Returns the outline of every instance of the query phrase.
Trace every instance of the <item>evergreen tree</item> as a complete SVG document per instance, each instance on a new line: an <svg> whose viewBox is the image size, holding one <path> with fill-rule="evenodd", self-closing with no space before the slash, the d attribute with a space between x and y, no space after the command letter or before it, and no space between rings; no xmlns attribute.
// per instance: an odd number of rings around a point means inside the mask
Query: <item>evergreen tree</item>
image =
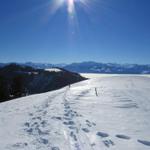
<svg viewBox="0 0 150 150"><path fill-rule="evenodd" d="M23 82L23 77L21 75L17 75L17 76L13 78L11 89L11 96L12 94L14 98L20 97L24 95L25 93Z"/></svg>
<svg viewBox="0 0 150 150"><path fill-rule="evenodd" d="M10 93L7 82L3 76L0 76L0 102L2 102L9 99L9 95Z"/></svg>

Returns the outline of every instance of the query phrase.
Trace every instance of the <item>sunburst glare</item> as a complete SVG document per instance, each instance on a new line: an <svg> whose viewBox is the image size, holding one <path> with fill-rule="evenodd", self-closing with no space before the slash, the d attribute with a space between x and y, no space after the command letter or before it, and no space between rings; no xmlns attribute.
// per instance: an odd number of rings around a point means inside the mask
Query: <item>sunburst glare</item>
<svg viewBox="0 0 150 150"><path fill-rule="evenodd" d="M89 0L54 0L52 1L51 10L53 13L58 12L56 11L64 5L68 6L67 7L68 15L72 16L73 15L76 13L75 5L80 4L82 4L83 7L87 7L89 3Z"/></svg>

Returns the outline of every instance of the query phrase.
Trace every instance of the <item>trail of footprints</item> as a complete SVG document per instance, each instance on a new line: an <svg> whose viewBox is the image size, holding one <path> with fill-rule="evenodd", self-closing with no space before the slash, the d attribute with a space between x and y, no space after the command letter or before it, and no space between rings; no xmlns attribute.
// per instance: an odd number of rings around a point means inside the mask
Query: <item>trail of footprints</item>
<svg viewBox="0 0 150 150"><path fill-rule="evenodd" d="M47 100L43 105L39 107L35 107L36 111L35 113L29 113L30 118L28 122L24 123L24 131L30 136L34 137L34 140L32 142L33 145L35 145L36 149L40 149L44 147L45 149L56 150L60 150L60 148L58 147L53 146L49 139L50 135L50 130L48 120L46 119L48 115L47 112L48 107L49 109L49 104L50 102L48 98ZM19 146L18 144L18 148L21 148L20 144ZM59 120L61 118L55 118ZM26 143L26 146L28 146L28 143ZM55 117L51 118L54 119L54 118Z"/></svg>
<svg viewBox="0 0 150 150"><path fill-rule="evenodd" d="M36 137L35 138L35 141L34 139L33 143L36 147L36 149L40 149L41 147L41 145L46 148L50 148L50 150L60 150L61 148L53 146L52 147L53 144L49 141L50 133L48 126L49 126L48 122L49 121L45 119L47 114L47 110L49 106L49 101L47 101L42 107L38 108L35 109L37 109L36 113L29 113L30 119L28 122L24 123L24 130L28 135ZM62 121L64 125L68 128L70 138L74 141L74 145L77 150L82 150L79 143L80 143L78 136L79 130L84 132L86 134L90 133L90 129L97 125L95 123L88 120L85 120L85 123L86 127L82 125L79 123L77 124L76 120L77 118L75 117L81 117L83 116L77 113L77 112L72 110L68 101L65 98L64 103L64 114L63 118L58 116L53 116L52 119L55 119L59 121ZM115 145L115 142L111 140L110 136L108 133L102 132L97 132L96 135L98 137L101 139L103 144L108 148ZM29 146L29 144L25 142L26 143L17 143L12 146L12 147L16 149L17 148L19 149L24 148ZM121 140L129 140L132 138L128 136L121 134L116 134L115 137ZM138 139L137 142L146 146L150 146L150 141L147 141ZM93 143L90 145L93 147L97 144ZM36 114L36 116L33 115Z"/></svg>
<svg viewBox="0 0 150 150"><path fill-rule="evenodd" d="M77 126L75 121L74 121L77 116L79 116L77 112L72 110L67 100L65 98L64 101L64 116L63 121L64 119L63 123L66 127L67 125L67 127L69 131L69 135L72 141L74 141L74 145L77 150L81 150L77 135L79 131L79 128Z"/></svg>
<svg viewBox="0 0 150 150"><path fill-rule="evenodd" d="M65 100L64 105L64 120L63 124L67 126L70 130L70 135L73 139L73 140L77 142L76 145L77 146L79 147L76 149L80 150L79 146L77 141L78 141L77 135L79 131L80 130L81 130L87 134L90 132L90 128L94 127L95 125L96 127L96 123L92 122L88 120L85 120L85 125L86 123L87 129L86 127L82 127L81 123L80 125L80 129L76 127L76 125L75 120L74 122L75 117L83 117L77 113L78 112L72 110L68 102L66 101L68 100ZM102 139L102 143L108 148L115 145L114 141L112 141L109 137L111 136L107 133L103 132L97 132L96 135ZM132 137L122 134L116 134L115 137L121 140L130 140L131 138ZM147 141L138 139L137 142L143 144L147 146L150 146L150 141ZM90 145L93 147L97 144L93 143Z"/></svg>

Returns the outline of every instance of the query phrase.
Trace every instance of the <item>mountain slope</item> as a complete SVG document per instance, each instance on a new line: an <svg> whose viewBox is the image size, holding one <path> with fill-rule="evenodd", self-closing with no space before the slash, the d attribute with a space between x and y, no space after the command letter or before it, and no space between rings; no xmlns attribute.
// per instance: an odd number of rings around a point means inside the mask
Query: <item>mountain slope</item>
<svg viewBox="0 0 150 150"><path fill-rule="evenodd" d="M98 77L78 83L74 84L70 87L66 87L59 90L42 94L34 95L18 99L0 104L0 149L5 150L60 150L105 150L109 148L111 150L148 150L150 147L150 122L149 118L150 114L150 78L143 76L135 76L119 75L117 76ZM97 97L95 92L97 89Z"/></svg>
<svg viewBox="0 0 150 150"><path fill-rule="evenodd" d="M0 102L2 102L11 99L23 96L28 95L46 92L58 89L70 84L84 80L86 79L82 77L79 74L67 71L68 70L58 68L54 68L50 70L36 69L31 67L18 65L14 64L11 64L0 69Z"/></svg>

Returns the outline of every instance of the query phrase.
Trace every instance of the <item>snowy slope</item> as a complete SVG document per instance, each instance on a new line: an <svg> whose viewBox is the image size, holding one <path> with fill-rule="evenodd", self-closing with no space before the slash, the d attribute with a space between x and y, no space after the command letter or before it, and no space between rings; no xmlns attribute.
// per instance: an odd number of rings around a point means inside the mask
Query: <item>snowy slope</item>
<svg viewBox="0 0 150 150"><path fill-rule="evenodd" d="M73 85L56 91L31 96L18 99L8 102L0 104L0 150L108 150L106 149L115 150L150 150L150 78L147 76L119 75L107 76L90 75L91 79ZM97 92L98 96L96 96L95 89Z"/></svg>

